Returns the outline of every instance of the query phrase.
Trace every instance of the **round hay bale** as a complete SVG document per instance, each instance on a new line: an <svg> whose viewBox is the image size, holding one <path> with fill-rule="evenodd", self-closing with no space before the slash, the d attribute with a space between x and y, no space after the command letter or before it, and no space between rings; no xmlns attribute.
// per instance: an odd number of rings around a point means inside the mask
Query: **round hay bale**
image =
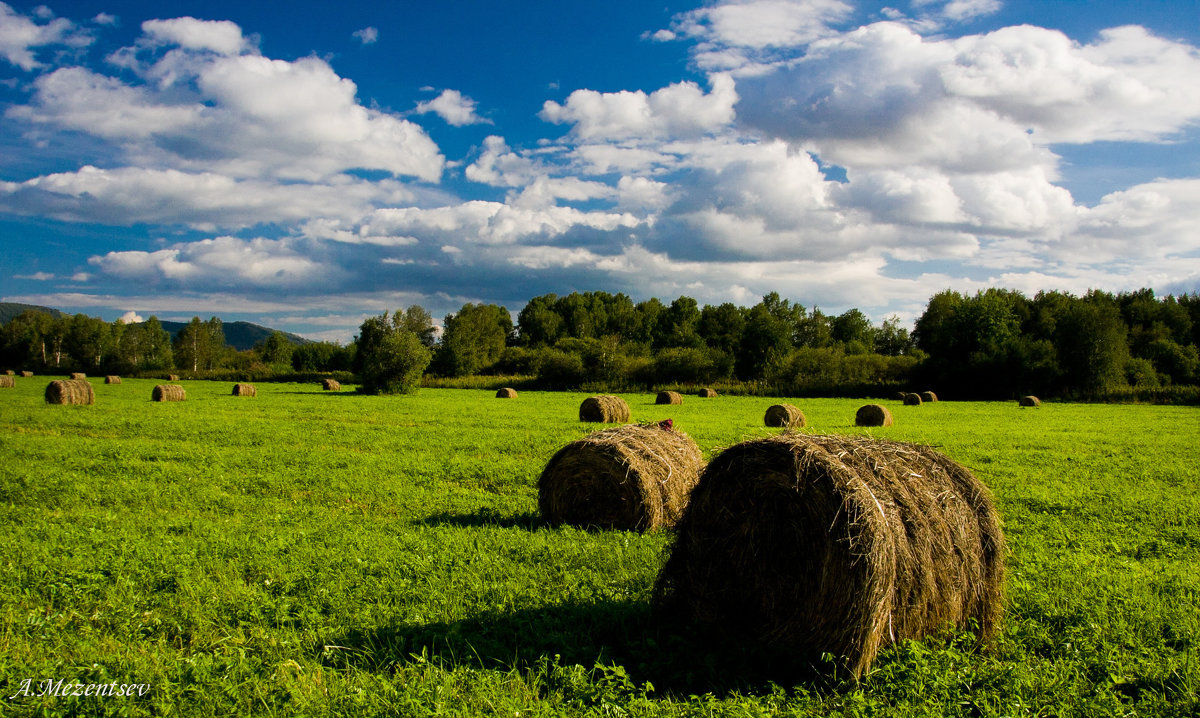
<svg viewBox="0 0 1200 718"><path fill-rule="evenodd" d="M909 406L919 406L923 403L921 395L914 393L909 393L904 396L904 405Z"/></svg>
<svg viewBox="0 0 1200 718"><path fill-rule="evenodd" d="M909 393L901 391L896 394L894 398L900 401L904 401Z"/></svg>
<svg viewBox="0 0 1200 718"><path fill-rule="evenodd" d="M232 396L239 396L256 397L257 391L254 385L247 383L236 383L232 389Z"/></svg>
<svg viewBox="0 0 1200 718"><path fill-rule="evenodd" d="M567 524L580 527L645 531L673 526L682 514L690 491L695 485L704 462L699 448L688 435L663 426L631 424L595 432L560 449L547 463L538 482L539 513L551 524Z"/></svg>
<svg viewBox="0 0 1200 718"><path fill-rule="evenodd" d="M87 378L86 373L78 372L74 372L70 374L70 380L86 380Z"/></svg>
<svg viewBox="0 0 1200 718"><path fill-rule="evenodd" d="M864 437L789 433L732 446L710 462L692 493L669 557L655 582L654 605L663 618L677 617L715 640L746 646L757 652L815 662L830 653L857 679L869 668L880 648L894 641L919 638L949 625L965 628L977 624L981 640L994 636L1001 618L1005 547L1000 521L988 489L965 468L928 447Z"/></svg>
<svg viewBox="0 0 1200 718"><path fill-rule="evenodd" d="M1018 400L1019 406L1024 407L1040 408L1041 404L1040 399L1035 396L1030 395L1028 396L1023 396Z"/></svg>
<svg viewBox="0 0 1200 718"><path fill-rule="evenodd" d="M90 383L85 380L56 380L49 383L45 391L45 403L62 405L71 404L92 405L95 401L94 390Z"/></svg>
<svg viewBox="0 0 1200 718"><path fill-rule="evenodd" d="M168 381L172 382L176 382L180 381L180 376L178 375L173 374L169 374L167 378Z"/></svg>
<svg viewBox="0 0 1200 718"><path fill-rule="evenodd" d="M156 402L165 402L184 401L186 398L186 393L183 387L179 385L169 384L162 384L155 386L152 392L152 400Z"/></svg>
<svg viewBox="0 0 1200 718"><path fill-rule="evenodd" d="M764 424L769 427L776 427L793 428L806 426L806 418L800 409L790 404L777 404L769 407L764 416Z"/></svg>
<svg viewBox="0 0 1200 718"><path fill-rule="evenodd" d="M622 423L630 421L631 413L628 404L620 397L609 395L600 395L587 398L582 403L579 410L580 421L589 422L616 423Z"/></svg>
<svg viewBox="0 0 1200 718"><path fill-rule="evenodd" d="M680 393L673 391L662 391L657 394L655 403L658 405L681 405L683 402L683 398Z"/></svg>
<svg viewBox="0 0 1200 718"><path fill-rule="evenodd" d="M892 426L894 422L891 414L886 407L876 404L869 404L860 407L856 413L855 422L856 426Z"/></svg>
<svg viewBox="0 0 1200 718"><path fill-rule="evenodd" d="M12 375L0 375L0 388L15 388L15 377Z"/></svg>
<svg viewBox="0 0 1200 718"><path fill-rule="evenodd" d="M508 387L499 389L496 394L496 398L517 398L518 395L516 390Z"/></svg>
<svg viewBox="0 0 1200 718"><path fill-rule="evenodd" d="M107 384L122 384L121 376L110 375L106 375L104 383Z"/></svg>
<svg viewBox="0 0 1200 718"><path fill-rule="evenodd" d="M8 369L10 370L5 370L5 375L11 376L15 376L16 373L15 370Z"/></svg>
<svg viewBox="0 0 1200 718"><path fill-rule="evenodd" d="M336 380L330 378L322 379L322 389L325 391L341 391L341 384Z"/></svg>
<svg viewBox="0 0 1200 718"><path fill-rule="evenodd" d="M934 403L938 402L938 397L934 392L930 391L922 392L920 396L923 401L927 403Z"/></svg>
<svg viewBox="0 0 1200 718"><path fill-rule="evenodd" d="M702 398L714 398L718 396L718 393L714 389L705 387L699 390L697 395Z"/></svg>
<svg viewBox="0 0 1200 718"><path fill-rule="evenodd" d="M24 370L20 372L20 375L25 378L32 378L35 374L31 371Z"/></svg>

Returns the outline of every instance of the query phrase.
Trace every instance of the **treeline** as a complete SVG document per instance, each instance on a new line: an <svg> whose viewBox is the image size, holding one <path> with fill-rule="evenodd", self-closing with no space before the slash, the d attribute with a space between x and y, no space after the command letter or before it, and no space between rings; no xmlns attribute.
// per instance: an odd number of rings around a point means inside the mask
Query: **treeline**
<svg viewBox="0 0 1200 718"><path fill-rule="evenodd" d="M543 388L624 390L668 385L729 384L751 392L790 395L878 395L894 389L933 388L944 395L962 398L1008 398L1024 394L1091 399L1131 392L1144 394L1200 384L1200 299L1196 294L1158 298L1151 289L1119 294L1093 291L1079 297L1059 292L1039 292L1033 299L1011 290L990 289L970 295L948 290L933 296L911 335L894 316L875 326L859 309L830 316L770 293L750 308L728 303L702 306L686 295L666 304L655 298L637 303L621 293L594 292L535 296L515 318L503 305L469 303L444 319L440 337L427 310L417 306L365 320L354 342L346 346L325 342L295 346L279 331L251 350L237 351L225 345L220 319L194 319L172 340L155 317L141 324L108 323L81 314L57 317L29 310L0 327L0 360L7 367L132 374L176 369L196 375L251 373L259 377L319 372L353 372L368 391L410 391L423 376L449 379L486 375L526 377L527 384Z"/></svg>

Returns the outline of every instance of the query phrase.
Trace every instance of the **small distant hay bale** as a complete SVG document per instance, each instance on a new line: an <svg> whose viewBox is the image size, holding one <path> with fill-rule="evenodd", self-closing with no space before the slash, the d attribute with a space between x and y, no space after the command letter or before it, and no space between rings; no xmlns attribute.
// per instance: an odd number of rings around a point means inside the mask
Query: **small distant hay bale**
<svg viewBox="0 0 1200 718"><path fill-rule="evenodd" d="M45 402L51 404L64 405L71 404L90 405L95 403L95 397L94 390L91 384L85 380L56 380L49 383L45 392Z"/></svg>
<svg viewBox="0 0 1200 718"><path fill-rule="evenodd" d="M112 375L106 375L104 383L107 384L122 384L121 376Z"/></svg>
<svg viewBox="0 0 1200 718"><path fill-rule="evenodd" d="M894 642L920 638L950 625L961 628L978 627L982 641L996 634L1002 616L1005 545L1000 520L988 489L965 468L928 447L864 437L786 433L733 446L713 459L703 472L676 527L676 540L654 586L655 611L664 620L678 620L719 645L737 645L767 656L816 663L828 653L856 679L868 670L880 649Z"/></svg>
<svg viewBox="0 0 1200 718"><path fill-rule="evenodd" d="M325 391L341 391L341 384L336 380L330 378L322 379L322 389Z"/></svg>
<svg viewBox="0 0 1200 718"><path fill-rule="evenodd" d="M631 413L628 404L620 397L609 395L600 395L587 398L581 404L579 411L580 421L589 422L614 423L622 423L630 421Z"/></svg>
<svg viewBox="0 0 1200 718"><path fill-rule="evenodd" d="M777 404L769 407L764 416L764 424L769 427L776 427L793 428L806 426L806 417L799 408L789 404Z"/></svg>
<svg viewBox="0 0 1200 718"><path fill-rule="evenodd" d="M254 385L247 383L236 383L232 389L232 395L237 396L256 397L257 391Z"/></svg>
<svg viewBox="0 0 1200 718"><path fill-rule="evenodd" d="M922 392L920 396L923 401L927 403L935 403L939 400L936 394L932 391L926 391Z"/></svg>
<svg viewBox="0 0 1200 718"><path fill-rule="evenodd" d="M923 403L921 395L914 393L909 393L904 396L904 405L909 406L919 406Z"/></svg>
<svg viewBox="0 0 1200 718"><path fill-rule="evenodd" d="M13 375L9 375L0 375L0 388L15 388L15 378Z"/></svg>
<svg viewBox="0 0 1200 718"><path fill-rule="evenodd" d="M25 378L30 378L34 377L34 373L31 371L24 370L20 372L20 376L24 377Z"/></svg>
<svg viewBox="0 0 1200 718"><path fill-rule="evenodd" d="M74 372L70 374L70 380L86 380L87 378L86 373L78 372Z"/></svg>
<svg viewBox="0 0 1200 718"><path fill-rule="evenodd" d="M172 382L176 382L180 381L180 376L178 375L173 374L169 374L167 378L168 381Z"/></svg>
<svg viewBox="0 0 1200 718"><path fill-rule="evenodd" d="M5 374L9 376L15 376L16 372L10 369L5 371Z"/></svg>
<svg viewBox="0 0 1200 718"><path fill-rule="evenodd" d="M1041 402L1039 398L1032 395L1021 397L1018 402L1020 407L1025 407L1040 408Z"/></svg>
<svg viewBox="0 0 1200 718"><path fill-rule="evenodd" d="M658 405L681 405L683 402L683 397L679 392L671 391L662 391L657 394L655 403Z"/></svg>
<svg viewBox="0 0 1200 718"><path fill-rule="evenodd" d="M498 390L496 394L496 398L503 398L512 399L517 398L518 394L516 390L512 388L505 387Z"/></svg>
<svg viewBox="0 0 1200 718"><path fill-rule="evenodd" d="M693 440L684 433L660 426L631 424L597 431L560 449L547 463L538 482L539 513L552 525L565 524L579 527L647 531L673 526L682 514L704 462L701 452Z"/></svg>
<svg viewBox="0 0 1200 718"><path fill-rule="evenodd" d="M894 398L900 401L904 401L909 393L901 391L896 394Z"/></svg>
<svg viewBox="0 0 1200 718"><path fill-rule="evenodd" d="M711 388L706 388L699 389L697 395L702 398L714 398L718 396L717 391Z"/></svg>
<svg viewBox="0 0 1200 718"><path fill-rule="evenodd" d="M892 426L894 422L893 418L890 412L886 407L876 404L870 404L860 407L856 413L855 422L857 426Z"/></svg>
<svg viewBox="0 0 1200 718"><path fill-rule="evenodd" d="M173 384L161 384L155 386L152 392L152 400L156 402L166 402L185 401L186 397L186 392L182 386Z"/></svg>

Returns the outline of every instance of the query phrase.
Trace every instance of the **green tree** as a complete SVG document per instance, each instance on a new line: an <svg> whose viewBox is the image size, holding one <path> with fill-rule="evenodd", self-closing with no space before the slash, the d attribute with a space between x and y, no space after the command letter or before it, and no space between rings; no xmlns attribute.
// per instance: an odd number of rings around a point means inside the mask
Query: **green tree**
<svg viewBox="0 0 1200 718"><path fill-rule="evenodd" d="M198 317L194 317L179 333L174 340L174 354L177 367L195 372L214 368L218 365L224 351L225 342L222 321L214 316L207 322L201 321Z"/></svg>
<svg viewBox="0 0 1200 718"><path fill-rule="evenodd" d="M698 348L704 344L698 332L701 316L697 302L693 298L682 296L672 302L669 306L658 318L655 334L654 344L655 348L676 347Z"/></svg>
<svg viewBox="0 0 1200 718"><path fill-rule="evenodd" d="M1087 393L1093 393L1126 384L1125 367L1129 354L1125 326L1116 303L1110 295L1094 291L1072 303L1056 325L1056 346L1065 381L1070 388Z"/></svg>
<svg viewBox="0 0 1200 718"><path fill-rule="evenodd" d="M390 319L387 312L380 316L369 318L363 322L355 342L356 346L354 367L360 381L360 392L371 394L415 393L419 387L421 377L432 358L432 353L416 333L406 327L404 314L397 312Z"/></svg>
<svg viewBox="0 0 1200 718"><path fill-rule="evenodd" d="M707 305L702 309L698 331L702 340L709 348L720 351L729 356L734 356L738 353L745 325L745 313L743 309L731 303L724 303L718 306Z"/></svg>
<svg viewBox="0 0 1200 718"><path fill-rule="evenodd" d="M285 366L290 365L293 352L295 347L282 331L274 331L257 349L261 361L266 365Z"/></svg>
<svg viewBox="0 0 1200 718"><path fill-rule="evenodd" d="M503 353L513 326L510 314L504 307L491 304L478 304L466 303L457 313L445 316L442 343L438 353L438 367L441 372L453 376L462 376L480 373L495 364Z"/></svg>

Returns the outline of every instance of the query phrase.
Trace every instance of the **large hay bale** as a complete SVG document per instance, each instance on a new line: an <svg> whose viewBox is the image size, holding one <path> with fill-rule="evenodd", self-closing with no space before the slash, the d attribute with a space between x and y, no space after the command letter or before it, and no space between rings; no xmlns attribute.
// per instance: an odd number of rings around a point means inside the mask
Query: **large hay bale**
<svg viewBox="0 0 1200 718"><path fill-rule="evenodd" d="M122 384L121 376L112 375L106 375L104 383L107 384Z"/></svg>
<svg viewBox="0 0 1200 718"><path fill-rule="evenodd" d="M926 391L922 392L920 396L923 401L927 403L934 403L938 402L938 398L936 394L932 391Z"/></svg>
<svg viewBox="0 0 1200 718"><path fill-rule="evenodd" d="M517 398L518 395L516 390L511 388L506 387L498 390L496 394L496 398Z"/></svg>
<svg viewBox="0 0 1200 718"><path fill-rule="evenodd" d="M965 468L928 447L862 437L787 433L737 445L718 455L704 471L676 528L677 539L655 585L654 600L661 617L676 617L713 639L743 646L757 652L815 662L829 653L857 679L868 669L880 649L891 642L923 637L948 625L966 628L975 623L983 640L995 634L1001 617L1005 546L1000 521L988 490Z"/></svg>
<svg viewBox="0 0 1200 718"><path fill-rule="evenodd" d="M322 389L325 391L341 391L341 384L336 380L329 378L327 378L322 380Z"/></svg>
<svg viewBox="0 0 1200 718"><path fill-rule="evenodd" d="M718 396L717 391L711 388L706 387L699 390L697 395L702 398L714 398Z"/></svg>
<svg viewBox="0 0 1200 718"><path fill-rule="evenodd" d="M764 424L769 427L776 427L793 428L806 426L806 417L800 409L790 404L777 404L769 407L764 416Z"/></svg>
<svg viewBox="0 0 1200 718"><path fill-rule="evenodd" d="M25 378L30 378L34 377L34 373L32 371L24 370L20 372L20 376L24 377Z"/></svg>
<svg viewBox="0 0 1200 718"><path fill-rule="evenodd" d="M1039 408L1041 405L1040 399L1032 395L1024 396L1018 400L1019 406L1024 407L1028 407Z"/></svg>
<svg viewBox="0 0 1200 718"><path fill-rule="evenodd" d="M620 397L609 395L600 395L587 398L582 403L579 410L580 421L591 422L616 423L622 423L630 421L631 413L628 404Z"/></svg>
<svg viewBox="0 0 1200 718"><path fill-rule="evenodd" d="M655 403L659 405L681 405L683 402L683 397L679 392L671 391L662 391L657 394Z"/></svg>
<svg viewBox="0 0 1200 718"><path fill-rule="evenodd" d="M45 403L62 405L71 404L92 405L95 401L94 390L90 383L85 380L56 380L49 383L45 391Z"/></svg>
<svg viewBox="0 0 1200 718"><path fill-rule="evenodd" d="M909 393L904 396L904 405L909 406L919 406L923 404L922 398L919 394L913 393Z"/></svg>
<svg viewBox="0 0 1200 718"><path fill-rule="evenodd" d="M565 446L552 457L544 469L538 483L538 503L541 516L552 524L566 524L588 528L609 528L644 531L673 526L680 517L703 466L703 457L695 442L684 433L672 429L667 426L633 424L601 430Z"/></svg>
<svg viewBox="0 0 1200 718"><path fill-rule="evenodd" d="M152 400L156 402L165 402L184 401L186 398L186 392L182 386L173 384L163 384L155 386L152 392Z"/></svg>
<svg viewBox="0 0 1200 718"><path fill-rule="evenodd" d="M86 380L87 378L86 373L80 372L74 372L70 374L70 380Z"/></svg>
<svg viewBox="0 0 1200 718"><path fill-rule="evenodd" d="M893 418L890 412L886 407L876 404L870 404L860 407L856 413L855 422L856 426L893 426Z"/></svg>
<svg viewBox="0 0 1200 718"><path fill-rule="evenodd" d="M0 388L15 388L15 377L12 375L0 375Z"/></svg>
<svg viewBox="0 0 1200 718"><path fill-rule="evenodd" d="M239 396L256 397L257 391L254 385L247 383L236 383L232 389L232 396Z"/></svg>

